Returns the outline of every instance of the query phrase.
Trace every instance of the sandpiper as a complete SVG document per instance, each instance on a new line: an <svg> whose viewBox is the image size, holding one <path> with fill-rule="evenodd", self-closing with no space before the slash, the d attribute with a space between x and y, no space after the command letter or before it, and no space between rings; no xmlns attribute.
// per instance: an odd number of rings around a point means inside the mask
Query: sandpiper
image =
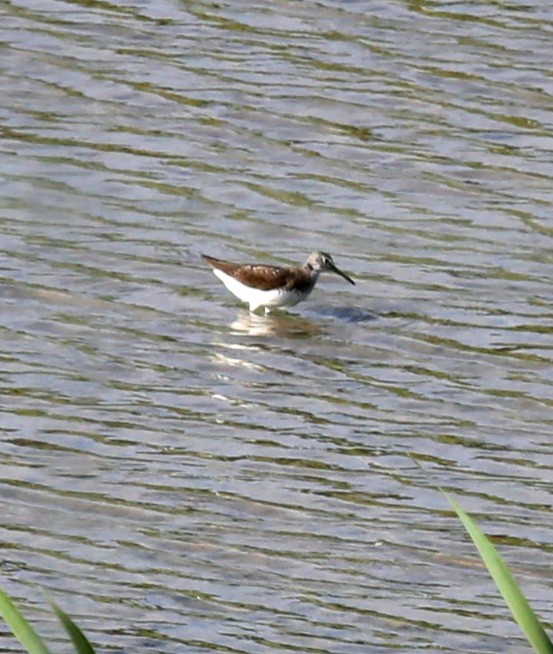
<svg viewBox="0 0 553 654"><path fill-rule="evenodd" d="M218 259L202 254L203 259L211 266L215 275L222 281L229 291L241 300L248 303L251 313L263 306L267 314L272 307L291 307L304 300L309 296L322 272L331 271L341 276L352 284L356 283L349 276L337 268L331 256L323 251L311 253L302 267L284 267L259 264L239 264Z"/></svg>

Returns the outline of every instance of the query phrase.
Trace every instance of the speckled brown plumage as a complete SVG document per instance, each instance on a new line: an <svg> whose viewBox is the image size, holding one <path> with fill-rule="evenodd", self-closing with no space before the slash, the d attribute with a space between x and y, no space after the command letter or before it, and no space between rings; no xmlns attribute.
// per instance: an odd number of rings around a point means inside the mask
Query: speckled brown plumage
<svg viewBox="0 0 553 654"><path fill-rule="evenodd" d="M202 258L213 268L224 272L247 286L257 289L266 291L280 288L289 290L293 288L300 292L304 292L313 287L316 280L310 275L308 270L301 268L293 268L260 264L239 264L222 260L202 254Z"/></svg>

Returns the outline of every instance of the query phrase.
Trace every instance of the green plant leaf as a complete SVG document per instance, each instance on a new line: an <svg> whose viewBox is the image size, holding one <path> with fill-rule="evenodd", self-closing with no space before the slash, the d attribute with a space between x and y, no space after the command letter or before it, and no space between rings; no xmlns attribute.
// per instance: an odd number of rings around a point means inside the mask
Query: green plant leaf
<svg viewBox="0 0 553 654"><path fill-rule="evenodd" d="M50 652L38 635L22 615L7 594L0 588L0 614L16 638L23 646L29 654L50 654Z"/></svg>
<svg viewBox="0 0 553 654"><path fill-rule="evenodd" d="M454 510L468 532L497 587L517 622L528 640L538 654L553 654L553 645L510 571L491 542L481 530L476 523L462 508L459 504L444 491L440 489Z"/></svg>
<svg viewBox="0 0 553 654"><path fill-rule="evenodd" d="M48 601L56 615L62 624L72 641L76 651L79 654L96 654L92 646L82 631L73 621L52 599L47 596Z"/></svg>

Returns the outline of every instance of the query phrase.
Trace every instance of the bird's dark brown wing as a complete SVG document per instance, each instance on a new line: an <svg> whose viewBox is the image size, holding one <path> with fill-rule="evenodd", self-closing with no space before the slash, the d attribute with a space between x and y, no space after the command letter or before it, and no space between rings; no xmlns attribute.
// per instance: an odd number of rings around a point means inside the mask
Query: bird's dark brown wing
<svg viewBox="0 0 553 654"><path fill-rule="evenodd" d="M212 268L220 270L224 272L229 275L234 276L235 271L241 267L241 264L237 264L235 263L222 260L203 254L202 253L202 257Z"/></svg>
<svg viewBox="0 0 553 654"><path fill-rule="evenodd" d="M271 290L279 288L289 288L295 277L296 270L288 268L258 264L248 264L238 268L233 275L237 280L246 285L261 290Z"/></svg>
<svg viewBox="0 0 553 654"><path fill-rule="evenodd" d="M238 264L213 258L206 255L201 255L211 267L219 270L231 276L241 283L253 288L260 290L272 290L278 288L290 288L294 283L298 281L301 274L299 270L289 268L259 264Z"/></svg>

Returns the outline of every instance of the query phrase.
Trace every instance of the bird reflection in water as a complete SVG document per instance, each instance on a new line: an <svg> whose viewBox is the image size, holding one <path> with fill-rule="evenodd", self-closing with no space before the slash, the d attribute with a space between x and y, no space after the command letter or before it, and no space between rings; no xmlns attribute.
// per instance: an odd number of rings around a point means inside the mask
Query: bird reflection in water
<svg viewBox="0 0 553 654"><path fill-rule="evenodd" d="M253 336L262 336L269 335L288 338L309 338L324 331L323 326L310 320L306 319L290 314L281 313L283 314L276 313L265 315L261 315L245 312L240 312L236 318L230 325L231 331L235 333L246 334Z"/></svg>

